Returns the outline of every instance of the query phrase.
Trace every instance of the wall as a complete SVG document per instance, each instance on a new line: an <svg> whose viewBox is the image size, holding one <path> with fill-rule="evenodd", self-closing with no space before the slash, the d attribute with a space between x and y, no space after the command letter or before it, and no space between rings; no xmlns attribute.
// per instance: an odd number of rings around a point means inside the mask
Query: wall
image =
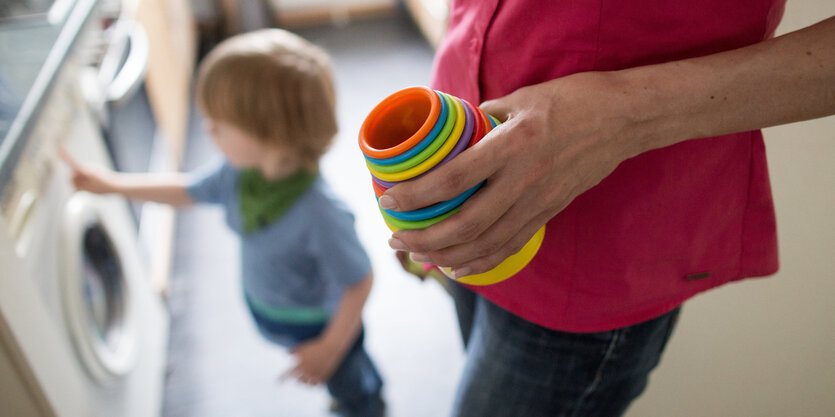
<svg viewBox="0 0 835 417"><path fill-rule="evenodd" d="M157 134L161 141L161 159L152 154L151 171L175 171L180 168L186 142L191 98L191 80L194 68L196 49L196 35L190 1L186 0L133 0L131 12L139 23L143 25L148 35L150 52L145 85L154 117L157 122ZM175 213L171 207L148 203L143 206L141 233L142 239L150 251L150 276L155 290L162 294L167 293L171 262Z"/></svg>
<svg viewBox="0 0 835 417"><path fill-rule="evenodd" d="M835 152L835 117L765 129L767 150L777 214L782 269L774 277L735 284L698 296L685 305L679 325L660 366L652 376L647 392L629 409L628 417L750 416L765 417L835 416L835 277ZM835 2L828 0L789 1L779 34L804 27L835 14Z"/></svg>
<svg viewBox="0 0 835 417"><path fill-rule="evenodd" d="M351 20L378 17L391 15L397 3L393 0L268 0L272 2L273 8L276 12L276 20L283 27L291 28L325 24L334 24L339 25L344 24Z"/></svg>
<svg viewBox="0 0 835 417"><path fill-rule="evenodd" d="M293 10L309 8L324 8L357 7L365 7L371 5L375 6L382 5L392 5L396 2L393 0L275 0L274 3L278 8L283 9Z"/></svg>

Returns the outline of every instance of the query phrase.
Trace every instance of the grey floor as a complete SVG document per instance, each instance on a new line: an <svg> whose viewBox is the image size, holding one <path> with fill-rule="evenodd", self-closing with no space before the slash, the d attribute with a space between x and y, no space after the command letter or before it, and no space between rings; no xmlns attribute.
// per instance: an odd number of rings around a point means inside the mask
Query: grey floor
<svg viewBox="0 0 835 417"><path fill-rule="evenodd" d="M385 379L385 393L390 417L447 416L464 359L451 302L436 282L421 283L401 270L386 242L390 234L377 212L369 177L356 143L356 133L367 112L386 95L406 86L428 83L433 51L405 16L353 23L346 26L298 30L301 35L325 48L333 57L339 93L340 136L323 161L322 173L355 213L358 232L372 259L376 281L364 313L368 349ZM327 416L328 397L323 387L311 388L292 382L277 383L277 376L292 364L292 356L260 339L244 309L240 292L238 244L234 235L224 225L221 210L211 207L197 207L179 213L170 303L172 318L168 373L163 411L165 417L296 416ZM194 115L185 164L191 170L217 154L200 128L200 115Z"/></svg>

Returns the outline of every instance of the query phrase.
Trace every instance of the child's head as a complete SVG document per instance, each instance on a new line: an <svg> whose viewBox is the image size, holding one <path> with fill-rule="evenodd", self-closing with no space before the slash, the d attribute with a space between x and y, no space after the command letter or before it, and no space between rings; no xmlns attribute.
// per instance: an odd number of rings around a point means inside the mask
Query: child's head
<svg viewBox="0 0 835 417"><path fill-rule="evenodd" d="M232 37L218 45L201 63L197 80L196 93L198 105L208 119L211 132L219 146L233 164L241 166L260 165L260 157L266 152L277 149L296 158L301 167L313 171L318 168L318 160L327 150L337 132L335 109L335 91L328 57L324 51L292 33L278 29L265 29Z"/></svg>

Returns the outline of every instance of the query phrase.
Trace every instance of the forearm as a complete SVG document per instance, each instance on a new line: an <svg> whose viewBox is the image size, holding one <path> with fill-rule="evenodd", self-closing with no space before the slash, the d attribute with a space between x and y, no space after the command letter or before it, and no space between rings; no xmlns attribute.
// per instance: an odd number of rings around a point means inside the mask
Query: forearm
<svg viewBox="0 0 835 417"><path fill-rule="evenodd" d="M624 93L623 102L633 106L634 124L642 127L636 137L629 138L635 146L631 151L635 154L690 139L713 136L756 129L835 114L835 18L830 18L813 26L773 39L747 47L703 57L625 70L613 74Z"/></svg>
<svg viewBox="0 0 835 417"><path fill-rule="evenodd" d="M334 348L339 356L344 355L354 342L360 330L362 323L362 311L367 298L372 286L373 280L373 276L369 273L362 281L349 288L345 293L336 312L320 337L327 343Z"/></svg>
<svg viewBox="0 0 835 417"><path fill-rule="evenodd" d="M133 173L113 173L109 180L111 188L110 192L120 194L132 199L155 202L177 206L185 206L194 204L186 189L186 176L180 173L161 173L157 174Z"/></svg>
<svg viewBox="0 0 835 417"><path fill-rule="evenodd" d="M393 249L412 252L415 261L452 267L456 277L489 271L524 246L541 226L565 209L575 198L601 182L625 160L645 152L688 140L756 129L835 113L835 17L785 36L746 47L709 56L610 72L582 72L518 89L507 95L482 103L480 108L504 121L484 139L426 177L392 186L379 200L381 208L407 212L450 199L486 180L487 184L453 216L427 229L396 231L389 242Z"/></svg>

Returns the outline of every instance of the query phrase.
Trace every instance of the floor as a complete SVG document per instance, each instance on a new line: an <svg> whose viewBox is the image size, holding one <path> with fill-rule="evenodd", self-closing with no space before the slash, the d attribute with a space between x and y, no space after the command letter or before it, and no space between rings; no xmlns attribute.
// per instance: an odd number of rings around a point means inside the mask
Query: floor
<svg viewBox="0 0 835 417"><path fill-rule="evenodd" d="M362 158L356 143L356 133L367 112L386 95L406 86L428 83L433 52L405 15L387 19L351 23L347 26L305 29L297 32L332 53L339 95L338 113L341 132L334 146L323 160L322 173L355 213L357 230L372 259L376 281L364 313L367 347L383 375L389 417L447 416L464 360L451 301L436 282L422 282L403 272L386 243L390 234L379 215ZM305 416L326 416L329 398L323 387L311 388L292 382L278 382L276 377L293 364L291 355L259 338L243 306L239 284L238 247L235 236L225 227L219 208L199 207L181 212L178 218L175 260L170 299L172 319L170 361L163 410L164 417ZM217 154L200 129L200 115L194 115L185 166L191 170Z"/></svg>

